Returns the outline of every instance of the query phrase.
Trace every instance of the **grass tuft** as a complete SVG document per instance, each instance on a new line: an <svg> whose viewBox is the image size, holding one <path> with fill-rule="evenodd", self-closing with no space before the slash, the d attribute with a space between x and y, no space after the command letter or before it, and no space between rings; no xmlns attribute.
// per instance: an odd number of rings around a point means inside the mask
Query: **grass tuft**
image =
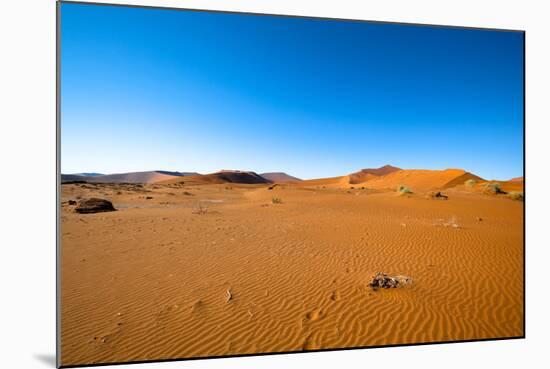
<svg viewBox="0 0 550 369"><path fill-rule="evenodd" d="M410 188L404 185L399 185L397 189L397 192L401 195L403 195L412 194L413 192Z"/></svg>

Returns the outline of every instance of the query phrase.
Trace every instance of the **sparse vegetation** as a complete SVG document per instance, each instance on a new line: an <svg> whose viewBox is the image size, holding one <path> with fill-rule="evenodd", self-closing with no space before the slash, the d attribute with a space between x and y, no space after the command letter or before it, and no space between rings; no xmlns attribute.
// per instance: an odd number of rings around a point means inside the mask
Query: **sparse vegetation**
<svg viewBox="0 0 550 369"><path fill-rule="evenodd" d="M281 198L275 197L273 198L272 199L272 204L282 204L283 202Z"/></svg>
<svg viewBox="0 0 550 369"><path fill-rule="evenodd" d="M464 182L465 186L470 187L474 187L477 183L477 181L473 179L469 179Z"/></svg>
<svg viewBox="0 0 550 369"><path fill-rule="evenodd" d="M523 192L509 192L508 195L509 198L513 200L522 201L524 201L524 196Z"/></svg>
<svg viewBox="0 0 550 369"><path fill-rule="evenodd" d="M397 189L397 192L401 195L411 194L414 192L411 189L404 185L399 185Z"/></svg>
<svg viewBox="0 0 550 369"><path fill-rule="evenodd" d="M496 182L492 182L484 184L484 191L488 193L495 194L505 194L507 193L503 191L501 187L501 184Z"/></svg>

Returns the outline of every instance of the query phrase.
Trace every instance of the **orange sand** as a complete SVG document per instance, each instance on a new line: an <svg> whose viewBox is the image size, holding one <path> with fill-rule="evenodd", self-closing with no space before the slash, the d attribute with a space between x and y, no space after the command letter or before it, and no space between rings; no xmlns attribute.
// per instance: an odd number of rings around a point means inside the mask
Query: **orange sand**
<svg viewBox="0 0 550 369"><path fill-rule="evenodd" d="M376 190L349 189L348 177L280 185L271 190L264 184L203 184L191 178L188 184L173 183L145 185L143 189L120 185L62 185L62 201L84 197L109 198L119 210L115 212L82 215L73 212L71 206L63 204L62 216L61 293L61 360L63 365L305 350L392 344L523 336L523 203L498 195L486 195L460 186L445 190L449 201L427 199L421 190L445 185L452 176L444 174L415 173L420 175L393 172L379 179L370 179L363 185ZM366 284L376 271L411 276L414 285L403 289L371 291ZM398 182L411 186L416 193L409 197L397 196L393 190ZM272 204L274 196L283 200L281 204Z"/></svg>

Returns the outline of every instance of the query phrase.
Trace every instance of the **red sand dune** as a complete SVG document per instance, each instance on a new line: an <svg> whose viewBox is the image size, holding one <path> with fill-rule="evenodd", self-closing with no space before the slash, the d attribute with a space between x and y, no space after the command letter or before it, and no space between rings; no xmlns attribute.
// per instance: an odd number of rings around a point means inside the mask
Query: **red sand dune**
<svg viewBox="0 0 550 369"><path fill-rule="evenodd" d="M524 185L523 180L521 181L517 181L512 180L504 182L500 182L503 190L506 192L523 192L524 190Z"/></svg>
<svg viewBox="0 0 550 369"><path fill-rule="evenodd" d="M348 176L340 176L336 177L324 178L318 179L304 180L296 184L303 187L315 187L338 188L349 187L349 180Z"/></svg>
<svg viewBox="0 0 550 369"><path fill-rule="evenodd" d="M418 190L426 190L447 188L464 184L465 180L472 179L479 181L483 181L483 179L473 174L460 169L432 170L404 170L389 166L376 169L367 169L345 176L302 181L298 185L305 186L316 186L331 188L346 188L352 185L360 185L369 189L394 190L397 186L402 185L410 187L413 191ZM378 175L374 173L383 173Z"/></svg>
<svg viewBox="0 0 550 369"><path fill-rule="evenodd" d="M411 188L413 191L418 190L427 190L453 187L462 184L468 179L483 180L479 177L460 169L432 170L399 170L386 175L368 180L362 183L365 187L375 189L394 189L401 184Z"/></svg>

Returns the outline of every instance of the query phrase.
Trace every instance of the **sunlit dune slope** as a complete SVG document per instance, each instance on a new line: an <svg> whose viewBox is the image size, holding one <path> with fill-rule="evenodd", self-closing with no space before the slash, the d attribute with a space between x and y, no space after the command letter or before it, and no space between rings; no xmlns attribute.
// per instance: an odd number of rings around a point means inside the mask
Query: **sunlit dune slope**
<svg viewBox="0 0 550 369"><path fill-rule="evenodd" d="M267 173L261 173L260 176L274 183L284 183L300 181L302 180L298 178L287 174L288 173L280 172L271 172Z"/></svg>
<svg viewBox="0 0 550 369"><path fill-rule="evenodd" d="M361 184L368 188L377 189L394 189L400 185L405 185L414 190L425 190L438 189L452 187L459 184L463 184L466 180L470 179L481 180L481 178L475 175L460 169L448 169L444 170L399 170L380 177L371 178Z"/></svg>

